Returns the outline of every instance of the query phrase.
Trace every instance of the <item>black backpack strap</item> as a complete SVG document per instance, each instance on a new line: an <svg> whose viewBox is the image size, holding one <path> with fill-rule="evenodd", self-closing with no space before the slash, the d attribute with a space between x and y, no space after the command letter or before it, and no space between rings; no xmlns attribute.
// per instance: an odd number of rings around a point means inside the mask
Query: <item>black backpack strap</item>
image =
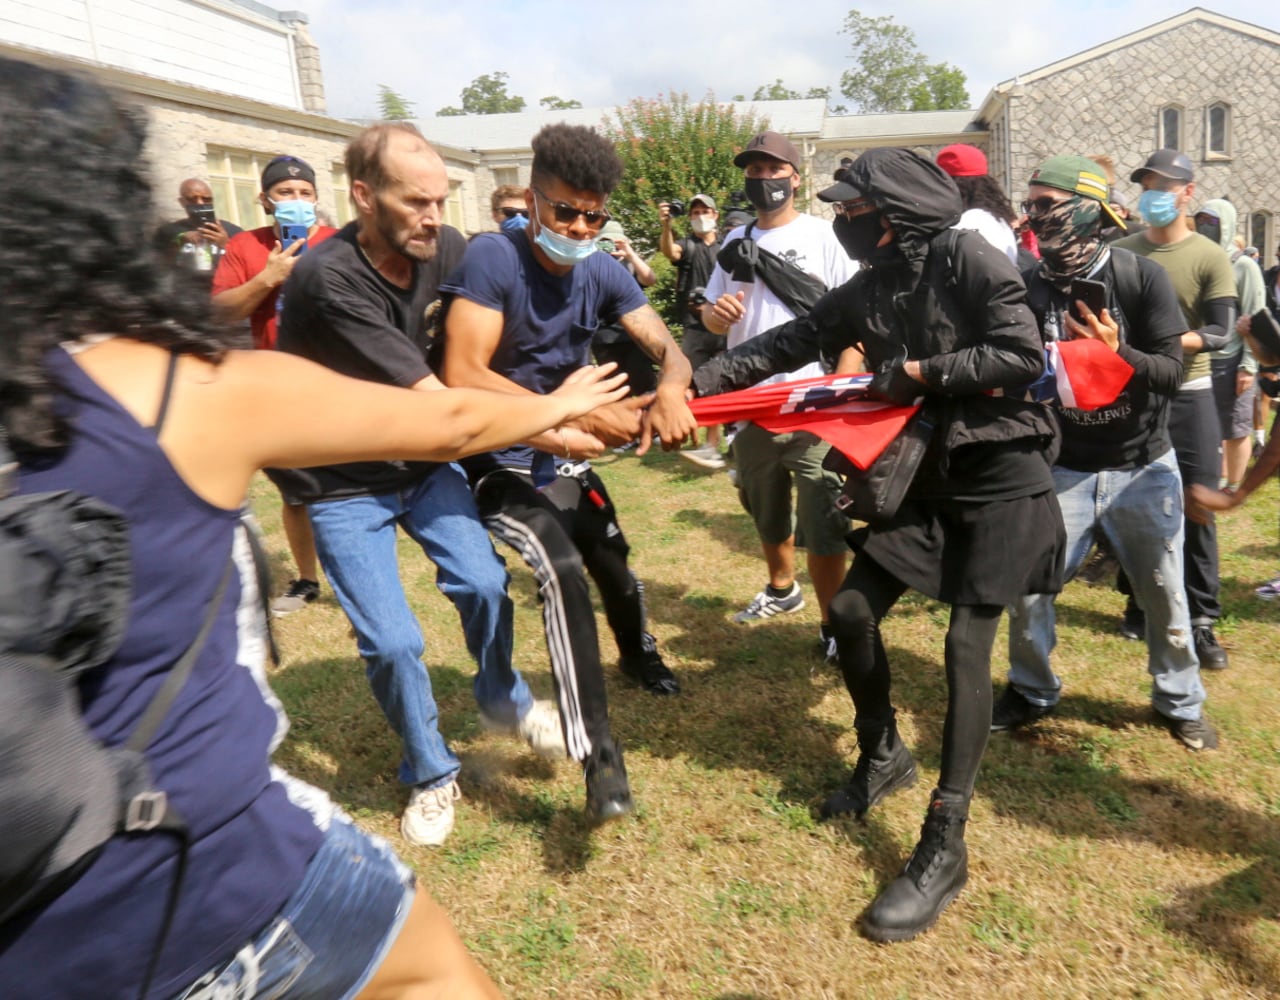
<svg viewBox="0 0 1280 1000"><path fill-rule="evenodd" d="M1128 249L1113 247L1110 251L1110 258L1115 296L1125 321L1122 326L1132 324L1142 313L1142 282L1137 255Z"/></svg>
<svg viewBox="0 0 1280 1000"><path fill-rule="evenodd" d="M204 619L194 640L170 670L161 687L148 705L141 719L123 746L127 750L142 754L153 738L159 726L188 679L211 631L226 592L234 566L234 559L229 557L215 592L208 605Z"/></svg>

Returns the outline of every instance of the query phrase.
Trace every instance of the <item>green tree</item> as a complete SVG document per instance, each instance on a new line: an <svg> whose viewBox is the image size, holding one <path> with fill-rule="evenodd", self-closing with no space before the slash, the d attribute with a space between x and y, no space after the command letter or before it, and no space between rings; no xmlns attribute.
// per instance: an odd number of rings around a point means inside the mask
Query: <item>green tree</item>
<svg viewBox="0 0 1280 1000"><path fill-rule="evenodd" d="M679 315L674 299L676 271L657 250L661 231L657 203L677 198L687 203L699 191L711 195L722 208L731 192L742 188L742 173L731 160L768 122L716 102L711 94L695 103L684 93L651 99L635 99L619 109L605 123L605 133L614 141L625 166L624 177L609 199L609 210L619 220L637 252L649 260L660 280L647 293L674 331Z"/></svg>
<svg viewBox="0 0 1280 1000"><path fill-rule="evenodd" d="M841 92L860 111L866 113L963 108L969 103L962 71L943 63L931 64L917 46L914 33L910 28L896 23L892 16L868 17L853 8L846 17L842 32L852 37L851 53L855 66L841 75Z"/></svg>
<svg viewBox="0 0 1280 1000"><path fill-rule="evenodd" d="M448 116L492 114L520 112L526 108L526 102L522 97L511 95L507 92L508 73L499 71L491 74L484 74L474 79L461 93L461 107L449 106L441 109L436 113L440 116Z"/></svg>
<svg viewBox="0 0 1280 1000"><path fill-rule="evenodd" d="M379 85L379 95L378 100L381 117L383 121L392 121L409 120L414 118L414 103L406 99L386 85Z"/></svg>
<svg viewBox="0 0 1280 1000"><path fill-rule="evenodd" d="M540 99L539 104L545 110L565 110L582 108L581 102L575 99L563 99L556 96L548 96Z"/></svg>
<svg viewBox="0 0 1280 1000"><path fill-rule="evenodd" d="M812 87L804 93L791 89L784 84L781 78L777 78L773 83L757 87L750 100L757 101L773 101L807 99L815 99L819 98L830 101L831 93L831 87ZM840 114L845 112L845 106L829 106L832 113ZM734 95L733 101L747 101L744 95Z"/></svg>

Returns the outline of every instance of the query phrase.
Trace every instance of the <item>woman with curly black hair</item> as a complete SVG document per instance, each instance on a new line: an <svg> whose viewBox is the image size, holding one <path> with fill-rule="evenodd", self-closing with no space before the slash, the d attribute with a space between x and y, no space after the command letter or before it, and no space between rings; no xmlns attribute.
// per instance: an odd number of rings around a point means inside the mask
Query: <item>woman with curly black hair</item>
<svg viewBox="0 0 1280 1000"><path fill-rule="evenodd" d="M939 151L935 162L952 178L960 192L964 211L955 228L976 230L997 249L1005 253L1014 265L1018 266L1018 246L1014 228L1018 219L1007 197L996 180L988 174L988 161L983 151L969 144L952 144Z"/></svg>
<svg viewBox="0 0 1280 1000"><path fill-rule="evenodd" d="M144 119L87 78L0 58L0 303L0 421L18 458L20 495L69 490L96 497L122 513L128 525L133 590L123 640L110 660L80 676L82 719L95 740L116 747L130 734L209 609L217 609L191 674L145 750L154 784L186 820L190 839L184 857L168 835L137 833L112 838L66 891L0 925L0 978L6 998L279 996L390 998L411 995L494 997L498 991L467 953L442 909L414 887L413 875L382 841L361 831L320 793L270 766L270 756L286 728L263 671L264 626L248 546L238 517L250 479L264 465L289 468L361 460L446 460L515 443L624 396L621 379L584 370L551 395L512 395L475 390L411 391L348 379L291 355L241 350L238 335L214 322L203 297L188 295L152 257L146 235L151 196L143 159ZM166 917L166 896L185 864L173 913ZM224 600L214 596L232 564ZM10 837L14 816L0 820Z"/></svg>

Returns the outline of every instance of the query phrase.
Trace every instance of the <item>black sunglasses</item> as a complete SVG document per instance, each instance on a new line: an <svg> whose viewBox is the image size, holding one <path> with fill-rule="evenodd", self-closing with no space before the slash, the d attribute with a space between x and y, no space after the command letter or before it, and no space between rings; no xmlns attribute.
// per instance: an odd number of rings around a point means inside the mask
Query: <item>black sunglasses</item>
<svg viewBox="0 0 1280 1000"><path fill-rule="evenodd" d="M1025 200L1021 203L1020 207L1023 213L1029 215L1041 215L1051 211L1057 203L1057 199L1050 196L1042 196L1038 198Z"/></svg>
<svg viewBox="0 0 1280 1000"><path fill-rule="evenodd" d="M517 216L528 218L528 209L515 208L507 206L504 206L499 209L506 219L511 219Z"/></svg>
<svg viewBox="0 0 1280 1000"><path fill-rule="evenodd" d="M598 231L610 220L611 216L607 210L589 211L579 209L567 203L559 201L553 201L537 188L533 188L535 194L541 197L544 202L552 208L556 221L562 224L572 224L580 215L590 229Z"/></svg>

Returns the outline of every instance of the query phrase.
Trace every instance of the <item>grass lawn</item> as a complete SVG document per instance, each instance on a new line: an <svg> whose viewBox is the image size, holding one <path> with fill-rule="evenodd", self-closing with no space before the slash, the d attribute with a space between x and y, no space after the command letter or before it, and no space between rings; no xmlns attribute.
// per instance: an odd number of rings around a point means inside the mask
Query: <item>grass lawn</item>
<svg viewBox="0 0 1280 1000"><path fill-rule="evenodd" d="M403 583L428 639L427 657L445 736L463 761L457 827L443 850L414 849L398 840L398 819L407 794L394 778L399 749L368 688L343 614L327 589L318 604L277 624L284 660L272 680L293 721L278 762L326 790L364 825L396 843L506 995L513 998L746 998L1049 997L1272 997L1280 994L1280 605L1259 601L1252 588L1280 572L1275 484L1220 524L1224 618L1218 630L1232 667L1204 677L1222 749L1193 755L1151 722L1144 648L1115 634L1124 598L1110 590L1071 584L1060 599L1055 667L1065 683L1059 712L1024 735L992 737L971 811L969 885L931 932L908 944L875 945L858 936L855 921L914 845L939 762L945 683L941 663L947 608L909 594L884 624L900 724L921 770L920 784L883 802L864 822L816 823L816 804L853 764L852 708L839 676L818 657L818 615L813 601L800 613L750 628L730 621L765 582L758 543L724 475L704 473L670 455L623 456L598 466L617 502L661 650L685 688L678 699L655 699L618 675L612 637L599 616L614 730L624 743L638 813L596 831L583 821L583 784L576 765L542 761L517 742L481 731L470 689L473 672L453 609L433 586L434 569L410 541L400 542ZM506 550L516 611L516 661L539 696L550 697L551 682L533 576ZM274 558L286 559L274 493L262 479L253 494ZM992 667L1000 684L1007 664L1003 625Z"/></svg>

